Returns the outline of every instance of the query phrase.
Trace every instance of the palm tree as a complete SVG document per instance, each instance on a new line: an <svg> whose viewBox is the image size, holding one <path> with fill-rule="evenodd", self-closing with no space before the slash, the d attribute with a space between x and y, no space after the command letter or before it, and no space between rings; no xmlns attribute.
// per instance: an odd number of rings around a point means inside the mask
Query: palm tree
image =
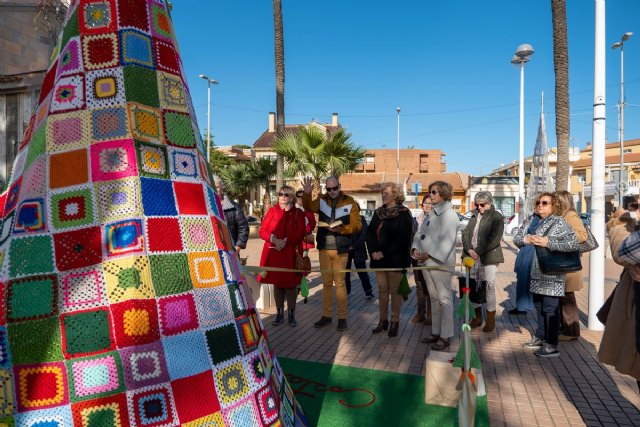
<svg viewBox="0 0 640 427"><path fill-rule="evenodd" d="M265 192L263 198L261 216L263 217L267 210L265 208L269 207L271 203L270 186L271 181L277 173L276 163L271 158L265 157L261 157L251 162L250 166L252 173L254 185L257 183L260 186L264 188Z"/></svg>
<svg viewBox="0 0 640 427"><path fill-rule="evenodd" d="M284 38L281 0L273 0L275 56L276 97L276 134L277 138L281 138L284 134L285 126L284 87L285 78L284 55ZM278 154L276 159L277 163L277 176L276 185L278 189L284 185L284 159Z"/></svg>
<svg viewBox="0 0 640 427"><path fill-rule="evenodd" d="M315 192L319 192L321 179L332 175L339 176L344 173L354 170L357 164L361 163L364 157L365 148L355 145L351 140L351 134L342 129L326 133L314 127L299 127L298 132L291 132L276 141L274 148L277 154L282 155L287 164L285 176L289 179L293 179L301 175L311 175L314 179Z"/></svg>
<svg viewBox="0 0 640 427"><path fill-rule="evenodd" d="M556 190L567 190L568 186L569 172L570 117L568 59L568 44L566 10L566 0L551 0L552 12L553 30L554 63L555 79L555 103L556 121L557 155Z"/></svg>
<svg viewBox="0 0 640 427"><path fill-rule="evenodd" d="M220 175L225 184L225 191L231 198L238 198L240 206L243 206L247 196L247 194L254 184L254 177L252 169L247 163L238 163L226 168L221 171Z"/></svg>

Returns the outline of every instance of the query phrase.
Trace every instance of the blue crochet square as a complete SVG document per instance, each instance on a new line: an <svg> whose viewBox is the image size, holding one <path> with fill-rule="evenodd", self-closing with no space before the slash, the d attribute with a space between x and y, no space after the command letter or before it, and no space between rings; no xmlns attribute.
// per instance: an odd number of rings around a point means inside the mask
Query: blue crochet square
<svg viewBox="0 0 640 427"><path fill-rule="evenodd" d="M121 60L124 65L137 65L154 69L154 56L151 38L147 35L141 32L134 30L128 29L120 31L120 35L121 41L120 45L121 51Z"/></svg>
<svg viewBox="0 0 640 427"><path fill-rule="evenodd" d="M143 201L144 214L148 216L176 216L177 212L175 198L171 181L167 180L147 178L141 178L142 197Z"/></svg>
<svg viewBox="0 0 640 427"><path fill-rule="evenodd" d="M211 369L211 362L207 356L208 352L205 342L205 338L201 331L197 330L170 337L163 338L163 345L167 366L171 380L192 376ZM225 346L224 342L220 342L219 346Z"/></svg>
<svg viewBox="0 0 640 427"><path fill-rule="evenodd" d="M73 426L73 419L70 404L47 409L28 411L16 414L15 419L15 425L20 426L45 427L62 427Z"/></svg>

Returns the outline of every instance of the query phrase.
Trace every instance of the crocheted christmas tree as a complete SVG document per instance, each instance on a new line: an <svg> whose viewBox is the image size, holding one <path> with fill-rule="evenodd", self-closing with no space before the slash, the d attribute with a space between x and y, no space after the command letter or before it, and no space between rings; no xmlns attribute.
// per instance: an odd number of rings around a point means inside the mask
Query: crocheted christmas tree
<svg viewBox="0 0 640 427"><path fill-rule="evenodd" d="M212 188L212 179L179 56L167 3L162 0L71 0L66 21L41 90L39 104L17 153L7 192L0 196L0 416L0 425L39 426L292 426L305 424L303 414L267 342L263 325L254 307L225 224L219 198Z"/></svg>

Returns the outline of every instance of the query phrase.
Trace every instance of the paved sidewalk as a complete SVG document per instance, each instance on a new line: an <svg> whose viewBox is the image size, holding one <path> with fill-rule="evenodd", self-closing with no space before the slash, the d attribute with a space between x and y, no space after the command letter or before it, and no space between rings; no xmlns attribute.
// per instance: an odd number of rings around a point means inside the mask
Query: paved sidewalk
<svg viewBox="0 0 640 427"><path fill-rule="evenodd" d="M492 333L484 333L479 329L473 331L473 338L482 362L488 397L491 426L583 426L640 425L640 400L635 379L618 373L614 369L598 362L596 353L603 333L586 329L588 288L588 255L584 255L585 287L576 295L581 312L582 336L578 341L561 342L561 358L542 360L520 346L530 338L530 330L535 327L535 316L511 316L506 312L514 306L511 298L515 298L515 276L513 269L516 252L509 236L502 242L506 262L499 267L496 283L497 301L496 330ZM271 320L276 308L264 310L261 314L277 356L419 375L424 375L425 360L429 351L428 346L420 343L421 338L430 335L430 326L408 324L416 308L415 291L403 305L398 338L390 338L385 334L372 335L371 330L378 322L378 300L367 301L356 274L352 275L352 292L349 298L349 331L336 332L337 321L322 329L313 329L313 323L321 316L321 282L317 273L310 275L310 294L306 306L299 298L297 308L298 327L292 328L286 325L272 326ZM605 287L607 296L614 287L622 269L610 259L605 259ZM262 241L253 237L243 255L248 257L248 265L259 265ZM456 351L459 345L459 335L452 340L451 351ZM313 265L317 266L317 250L310 253ZM370 275L375 285L375 276Z"/></svg>

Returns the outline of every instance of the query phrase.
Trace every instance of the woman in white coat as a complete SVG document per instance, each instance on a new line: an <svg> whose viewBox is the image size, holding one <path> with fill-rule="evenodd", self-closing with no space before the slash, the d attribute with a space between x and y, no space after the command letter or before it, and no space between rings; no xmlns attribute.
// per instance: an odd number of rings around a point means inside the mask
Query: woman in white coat
<svg viewBox="0 0 640 427"><path fill-rule="evenodd" d="M412 246L412 256L417 260L419 264L434 268L423 270L423 275L425 279L431 301L432 313L432 326L431 337L423 338L422 343L432 344L432 350L442 351L450 346L450 338L454 335L453 314L453 297L451 287L451 278L455 268L457 232L461 223L452 207L451 201L453 189L451 185L442 181L437 181L429 185L429 193L432 203L432 211L428 220L424 220L414 238Z"/></svg>

